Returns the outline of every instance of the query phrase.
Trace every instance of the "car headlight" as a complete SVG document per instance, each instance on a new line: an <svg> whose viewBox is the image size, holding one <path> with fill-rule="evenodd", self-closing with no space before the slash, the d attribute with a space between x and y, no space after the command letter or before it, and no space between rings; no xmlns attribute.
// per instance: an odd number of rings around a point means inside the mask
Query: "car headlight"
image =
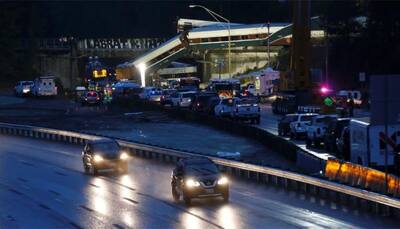
<svg viewBox="0 0 400 229"><path fill-rule="evenodd" d="M122 152L124 153L121 153L120 158L122 160L126 160L130 157L129 156L126 152Z"/></svg>
<svg viewBox="0 0 400 229"><path fill-rule="evenodd" d="M102 156L95 154L97 155L94 155L93 159L95 163L98 163L103 161L104 160Z"/></svg>
<svg viewBox="0 0 400 229"><path fill-rule="evenodd" d="M228 180L226 177L223 177L219 179L217 183L219 184L217 185L224 185L228 184L229 181Z"/></svg>
<svg viewBox="0 0 400 229"><path fill-rule="evenodd" d="M188 179L186 182L186 186L190 188L196 187L200 186L200 183L199 182L192 179Z"/></svg>

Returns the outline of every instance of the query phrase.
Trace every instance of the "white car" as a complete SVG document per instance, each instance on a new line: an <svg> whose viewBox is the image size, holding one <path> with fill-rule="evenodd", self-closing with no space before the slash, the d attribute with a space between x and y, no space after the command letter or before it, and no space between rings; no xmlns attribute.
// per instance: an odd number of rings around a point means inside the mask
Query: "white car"
<svg viewBox="0 0 400 229"><path fill-rule="evenodd" d="M14 91L16 96L21 96L28 95L32 93L32 88L34 84L33 81L19 81L15 87L14 86Z"/></svg>
<svg viewBox="0 0 400 229"><path fill-rule="evenodd" d="M53 76L46 76L48 77L43 76L43 77L36 78L34 81L34 85L32 88L32 94L35 96L56 96L57 94L57 88L55 84L55 81Z"/></svg>
<svg viewBox="0 0 400 229"><path fill-rule="evenodd" d="M296 139L297 139L301 136L305 136L306 134L308 125L311 123L312 118L318 115L317 113L300 113L295 120L290 123L290 134L291 138Z"/></svg>
<svg viewBox="0 0 400 229"><path fill-rule="evenodd" d="M188 91L186 92L178 92L174 93L170 96L170 100L173 107L182 107L186 108L190 107L193 101L196 94L196 92L192 91Z"/></svg>
<svg viewBox="0 0 400 229"><path fill-rule="evenodd" d="M327 115L322 115L314 116L310 124L307 128L307 132L306 141L307 146L314 144L315 146L319 146L322 141L329 122L338 118L338 115L334 114L325 114Z"/></svg>
<svg viewBox="0 0 400 229"><path fill-rule="evenodd" d="M214 109L215 115L222 117L229 117L236 120L249 120L258 124L260 123L260 108L258 103L253 99L247 99L249 98L242 99L234 97L235 98L228 98L222 99L218 105Z"/></svg>

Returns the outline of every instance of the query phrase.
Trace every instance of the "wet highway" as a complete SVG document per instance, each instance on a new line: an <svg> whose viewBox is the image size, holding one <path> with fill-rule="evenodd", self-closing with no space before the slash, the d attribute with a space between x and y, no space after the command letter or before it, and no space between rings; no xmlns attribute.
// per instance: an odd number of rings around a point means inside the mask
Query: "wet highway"
<svg viewBox="0 0 400 229"><path fill-rule="evenodd" d="M0 153L0 228L51 228L60 227L93 228L233 228L286 228L301 227L324 228L352 228L356 227L373 228L394 227L398 226L397 221L384 217L375 216L316 198L242 180L231 180L231 201L225 204L220 200L209 200L195 201L189 208L182 202L174 202L170 193L170 176L173 165L139 158L131 158L129 172L124 176L110 173L95 177L83 173L80 155L82 147L25 138L1 136Z"/></svg>

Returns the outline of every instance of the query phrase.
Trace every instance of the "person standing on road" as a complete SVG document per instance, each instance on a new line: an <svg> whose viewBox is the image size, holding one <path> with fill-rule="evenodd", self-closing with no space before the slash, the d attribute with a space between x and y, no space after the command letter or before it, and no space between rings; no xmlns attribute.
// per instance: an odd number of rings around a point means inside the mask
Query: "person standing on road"
<svg viewBox="0 0 400 229"><path fill-rule="evenodd" d="M350 97L348 101L348 102L347 106L349 110L348 114L349 112L349 117L353 117L354 115L354 102L353 97Z"/></svg>

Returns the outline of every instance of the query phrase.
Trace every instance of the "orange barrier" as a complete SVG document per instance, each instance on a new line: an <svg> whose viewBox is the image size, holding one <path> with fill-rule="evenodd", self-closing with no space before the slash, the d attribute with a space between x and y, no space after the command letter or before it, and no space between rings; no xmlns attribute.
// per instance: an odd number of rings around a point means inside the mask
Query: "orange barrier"
<svg viewBox="0 0 400 229"><path fill-rule="evenodd" d="M328 179L341 182L353 186L357 186L366 189L381 193L385 193L385 173L380 171L359 165L348 162L343 161L336 159L328 159L325 169L325 175ZM388 190L387 193L396 196L400 196L400 178L391 174L388 174L387 179Z"/></svg>

